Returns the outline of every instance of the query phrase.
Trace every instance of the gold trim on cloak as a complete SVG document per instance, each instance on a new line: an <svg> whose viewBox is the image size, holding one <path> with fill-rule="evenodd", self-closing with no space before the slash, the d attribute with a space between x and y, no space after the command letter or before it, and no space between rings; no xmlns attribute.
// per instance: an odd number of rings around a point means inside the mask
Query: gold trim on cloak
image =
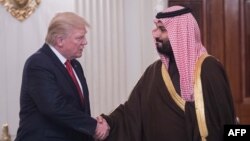
<svg viewBox="0 0 250 141"><path fill-rule="evenodd" d="M206 137L208 136L207 124L206 123L205 111L203 95L202 88L202 83L200 78L201 74L201 68L202 64L205 59L205 58L209 56L208 54L202 54L204 55L200 56L196 64L195 70L194 93L195 107L197 120L202 141L206 141Z"/></svg>
<svg viewBox="0 0 250 141"><path fill-rule="evenodd" d="M167 71L163 63L161 69L163 79L166 86L171 96L177 105L184 111L185 111L185 102L179 95L176 91L174 87L171 79L168 72Z"/></svg>
<svg viewBox="0 0 250 141"><path fill-rule="evenodd" d="M208 54L203 54L203 55L199 57L198 61L196 62L195 71L194 93L195 108L196 114L199 130L201 137L202 141L206 141L206 137L208 136L208 132L206 122L205 113L204 108L205 110L204 103L202 88L201 79L200 80L201 68L202 64L205 59L205 58L209 56ZM176 91L174 87L171 79L163 63L161 69L163 79L166 86L170 94L170 95L177 105L185 112L185 103L186 103Z"/></svg>

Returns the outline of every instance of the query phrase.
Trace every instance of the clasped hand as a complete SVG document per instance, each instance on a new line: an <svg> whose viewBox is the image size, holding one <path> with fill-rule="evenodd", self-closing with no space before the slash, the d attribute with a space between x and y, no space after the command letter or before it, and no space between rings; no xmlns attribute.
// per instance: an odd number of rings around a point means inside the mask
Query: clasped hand
<svg viewBox="0 0 250 141"><path fill-rule="evenodd" d="M107 122L103 117L99 116L95 119L97 120L97 124L94 137L97 141L101 141L106 139L109 134L110 128Z"/></svg>

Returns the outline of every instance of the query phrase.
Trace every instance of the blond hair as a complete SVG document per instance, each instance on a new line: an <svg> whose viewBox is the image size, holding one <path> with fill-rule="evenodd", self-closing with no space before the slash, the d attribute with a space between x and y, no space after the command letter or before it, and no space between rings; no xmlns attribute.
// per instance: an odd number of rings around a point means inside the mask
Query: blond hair
<svg viewBox="0 0 250 141"><path fill-rule="evenodd" d="M46 39L45 38L46 43L50 44L54 46L55 44L56 38L59 37L65 38L70 32L70 30L75 29L80 29L85 28L85 26L89 27L89 25L84 18L83 18L76 14L72 12L64 12L62 13L57 13L53 19L51 21L49 25L47 34Z"/></svg>

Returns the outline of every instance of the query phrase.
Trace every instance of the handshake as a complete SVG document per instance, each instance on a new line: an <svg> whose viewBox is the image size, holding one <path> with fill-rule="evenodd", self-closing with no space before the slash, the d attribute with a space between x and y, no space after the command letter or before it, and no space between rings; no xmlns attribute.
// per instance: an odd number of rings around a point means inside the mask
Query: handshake
<svg viewBox="0 0 250 141"><path fill-rule="evenodd" d="M97 120L97 124L94 137L96 141L101 141L106 139L109 134L110 128L110 127L107 122L102 116L99 116L95 119Z"/></svg>

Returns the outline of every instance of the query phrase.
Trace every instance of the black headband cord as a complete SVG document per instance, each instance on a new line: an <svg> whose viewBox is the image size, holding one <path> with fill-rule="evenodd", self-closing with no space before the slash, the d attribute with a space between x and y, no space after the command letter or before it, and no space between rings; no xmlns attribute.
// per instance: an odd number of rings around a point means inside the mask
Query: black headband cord
<svg viewBox="0 0 250 141"><path fill-rule="evenodd" d="M156 17L157 19L166 18L173 17L181 15L188 13L191 13L192 11L190 8L186 7L177 11L169 12L164 12L166 13L161 12L157 13Z"/></svg>

